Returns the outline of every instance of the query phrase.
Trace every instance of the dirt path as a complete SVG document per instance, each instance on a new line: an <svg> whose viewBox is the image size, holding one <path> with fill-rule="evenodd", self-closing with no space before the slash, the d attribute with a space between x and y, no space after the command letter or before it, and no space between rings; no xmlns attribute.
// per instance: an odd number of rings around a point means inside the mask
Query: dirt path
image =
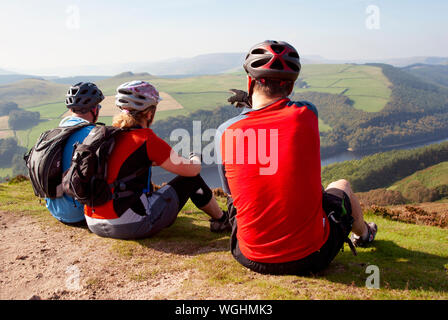
<svg viewBox="0 0 448 320"><path fill-rule="evenodd" d="M185 271L169 274L160 273L156 279L143 281L133 281L129 279L130 270L138 271L141 266L133 259L126 259L112 250L110 241L91 234L86 229L70 228L63 226L46 226L29 216L0 212L0 299L155 299L163 299L175 295L184 281L189 277L190 271ZM154 255L169 255L169 253L157 252Z"/></svg>

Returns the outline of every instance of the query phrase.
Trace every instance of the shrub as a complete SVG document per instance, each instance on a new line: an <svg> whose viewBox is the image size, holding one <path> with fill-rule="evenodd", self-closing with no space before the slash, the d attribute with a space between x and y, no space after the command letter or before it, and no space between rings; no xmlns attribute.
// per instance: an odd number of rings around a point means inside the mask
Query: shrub
<svg viewBox="0 0 448 320"><path fill-rule="evenodd" d="M423 185L417 180L416 180L409 183L405 188L403 192L403 196L408 199L414 202L432 202L440 199L440 196L438 190L428 188Z"/></svg>
<svg viewBox="0 0 448 320"><path fill-rule="evenodd" d="M8 123L10 128L14 130L23 130L28 129L38 124L38 123L40 119L40 113L38 112L32 112L20 109L16 110L14 110L9 113L9 118Z"/></svg>
<svg viewBox="0 0 448 320"><path fill-rule="evenodd" d="M18 109L18 105L16 103L12 102L3 102L5 103L0 103L0 116L10 115L9 114L10 112Z"/></svg>
<svg viewBox="0 0 448 320"><path fill-rule="evenodd" d="M360 201L363 206L380 205L378 206L395 205L404 204L408 202L399 191L389 190L383 188L377 189L366 192L358 193L356 194Z"/></svg>

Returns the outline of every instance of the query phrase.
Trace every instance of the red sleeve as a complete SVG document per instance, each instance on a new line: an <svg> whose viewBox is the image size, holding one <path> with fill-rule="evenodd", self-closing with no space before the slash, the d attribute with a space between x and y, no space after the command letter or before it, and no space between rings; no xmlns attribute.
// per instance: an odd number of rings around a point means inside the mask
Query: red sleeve
<svg viewBox="0 0 448 320"><path fill-rule="evenodd" d="M168 159L170 155L172 148L164 140L160 138L150 129L148 129L147 146L147 152L148 158L152 161L154 161L156 165L160 165Z"/></svg>

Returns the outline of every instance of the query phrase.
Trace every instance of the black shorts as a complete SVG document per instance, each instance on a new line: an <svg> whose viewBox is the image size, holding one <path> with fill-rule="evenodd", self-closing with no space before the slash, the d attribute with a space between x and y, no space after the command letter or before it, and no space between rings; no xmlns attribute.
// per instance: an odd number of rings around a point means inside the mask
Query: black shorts
<svg viewBox="0 0 448 320"><path fill-rule="evenodd" d="M253 271L264 274L273 274L278 275L283 274L302 275L306 275L319 272L327 267L340 251L351 228L351 224L348 231L343 231L340 225L335 223L332 219L328 219L330 226L330 232L327 240L320 249L304 258L299 260L281 263L263 263L253 261L247 258L241 253L236 236L237 230L237 225L235 217L236 210L230 197L227 203L229 209L230 221L232 223L231 250L233 256L239 263ZM350 201L348 196L343 190L333 188L323 192L323 207L327 215L334 211L344 211L351 218L352 213Z"/></svg>

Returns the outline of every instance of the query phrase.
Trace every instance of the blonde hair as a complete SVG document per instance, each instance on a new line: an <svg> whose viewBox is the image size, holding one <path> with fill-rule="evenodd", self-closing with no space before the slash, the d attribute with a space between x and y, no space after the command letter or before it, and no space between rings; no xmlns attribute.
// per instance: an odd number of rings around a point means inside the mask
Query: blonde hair
<svg viewBox="0 0 448 320"><path fill-rule="evenodd" d="M156 106L152 106L145 110L146 111L139 112L135 114L121 112L121 113L115 116L114 115L112 126L122 128L130 128L135 127L139 125L146 120L148 113L152 112L152 116L150 120L150 125L153 121L156 109Z"/></svg>

